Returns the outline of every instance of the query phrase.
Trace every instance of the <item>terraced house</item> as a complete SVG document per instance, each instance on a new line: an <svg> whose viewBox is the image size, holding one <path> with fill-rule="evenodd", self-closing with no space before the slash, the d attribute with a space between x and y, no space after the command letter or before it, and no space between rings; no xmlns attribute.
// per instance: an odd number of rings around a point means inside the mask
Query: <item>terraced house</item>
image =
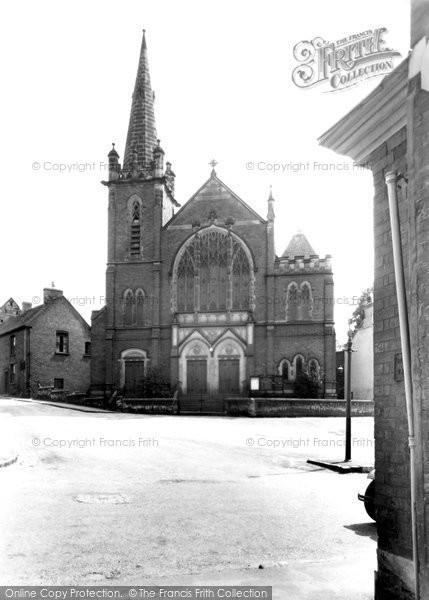
<svg viewBox="0 0 429 600"><path fill-rule="evenodd" d="M169 162L164 163L164 153L156 134L153 99L148 66L146 41L143 35L123 164L115 148L109 152L109 180L104 182L108 189L108 261L106 277L106 306L92 315L93 352L91 381L93 389L119 389L127 396L139 397L143 377L149 366L157 367L181 393L183 400L197 394L214 411L225 396L247 394L250 376L281 376L282 381L290 384L300 371L311 371L323 380L324 397L335 397L335 337L333 317L333 278L330 256L319 257L302 232L295 235L281 256L275 254L274 226L275 220L273 194L268 193L266 218L260 216L219 178L213 160L210 176L182 207L174 195L175 175Z"/></svg>

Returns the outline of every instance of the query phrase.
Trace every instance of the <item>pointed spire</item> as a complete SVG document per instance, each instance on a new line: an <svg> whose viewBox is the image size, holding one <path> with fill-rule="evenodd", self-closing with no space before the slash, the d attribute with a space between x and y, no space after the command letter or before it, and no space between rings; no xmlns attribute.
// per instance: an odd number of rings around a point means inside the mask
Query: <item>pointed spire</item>
<svg viewBox="0 0 429 600"><path fill-rule="evenodd" d="M153 150L157 143L157 138L154 113L154 95L151 87L145 33L143 29L143 36L135 86L132 98L132 104L124 158L124 169L132 169L133 160L135 163L135 153L136 151L140 167L149 166L153 158Z"/></svg>
<svg viewBox="0 0 429 600"><path fill-rule="evenodd" d="M273 202L274 204L274 199L272 193L272 185L270 185L270 191L268 199L268 207L267 220L270 222L274 222L275 216Z"/></svg>

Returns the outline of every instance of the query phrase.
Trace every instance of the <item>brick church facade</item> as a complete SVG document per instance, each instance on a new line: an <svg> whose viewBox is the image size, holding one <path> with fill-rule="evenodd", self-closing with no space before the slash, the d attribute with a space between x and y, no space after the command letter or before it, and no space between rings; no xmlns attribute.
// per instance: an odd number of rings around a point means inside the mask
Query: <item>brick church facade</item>
<svg viewBox="0 0 429 600"><path fill-rule="evenodd" d="M322 393L327 397L335 397L335 349L333 279L330 257L320 258L302 233L295 235L281 257L276 257L274 239L274 199L270 191L267 203L267 218L262 218L219 179L213 165L210 177L181 208L174 196L174 175L170 163L164 164L164 154L156 135L153 100L148 67L146 42L143 36L123 165L114 147L109 154L109 180L102 183L108 188L108 262L106 276L106 306L92 315L92 389L120 389L125 395L138 396L142 379L149 366L158 368L183 397L196 393L215 399L248 393L250 376L279 375L291 383L301 370L318 374L323 382Z"/></svg>

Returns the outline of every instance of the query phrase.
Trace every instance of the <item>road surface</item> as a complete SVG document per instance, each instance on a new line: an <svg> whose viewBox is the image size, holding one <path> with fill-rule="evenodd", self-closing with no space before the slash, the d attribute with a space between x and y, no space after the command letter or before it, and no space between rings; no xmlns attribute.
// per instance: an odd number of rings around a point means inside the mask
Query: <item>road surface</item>
<svg viewBox="0 0 429 600"><path fill-rule="evenodd" d="M375 561L375 528L355 496L367 486L366 474L341 475L306 464L306 459L343 460L344 418L264 419L88 413L19 400L0 399L1 439L19 452L18 462L0 470L1 500L0 519L1 543L0 585L87 585L178 584L257 581L280 590L286 575L312 599L327 597L323 585L332 586L331 598L371 598ZM373 419L353 418L353 459L367 465L373 462ZM341 591L341 584L357 592L357 596ZM352 576L342 573L341 565L347 565ZM273 597L287 599L279 591Z"/></svg>

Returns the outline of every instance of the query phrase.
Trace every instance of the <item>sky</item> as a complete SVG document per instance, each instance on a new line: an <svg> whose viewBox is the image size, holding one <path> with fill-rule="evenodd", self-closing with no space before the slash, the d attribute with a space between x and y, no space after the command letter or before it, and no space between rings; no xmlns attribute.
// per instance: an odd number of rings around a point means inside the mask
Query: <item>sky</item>
<svg viewBox="0 0 429 600"><path fill-rule="evenodd" d="M337 341L345 343L349 320L361 291L373 285L372 173L355 167L352 160L320 147L317 138L380 84L381 77L371 78L346 90L328 93L326 85L302 89L292 82L292 72L298 64L292 52L296 44L319 36L332 42L360 32L384 27L386 45L402 54L395 65L407 56L409 48L409 1L361 0L357 5L338 0L296 2L221 0L215 2L184 0L103 2L27 0L3 5L0 29L0 49L2 53L2 95L0 159L3 169L0 215L0 249L1 253L0 304L12 296L18 302L41 303L42 289L55 283L89 322L91 313L104 305L107 246L107 189L99 183L107 177L107 154L114 141L122 160L143 27L146 32L158 136L176 175L176 198L184 204L210 175L209 160L217 159L217 176L265 218L270 184L275 198L276 253L280 255L297 229L303 231L318 254L333 256Z"/></svg>

